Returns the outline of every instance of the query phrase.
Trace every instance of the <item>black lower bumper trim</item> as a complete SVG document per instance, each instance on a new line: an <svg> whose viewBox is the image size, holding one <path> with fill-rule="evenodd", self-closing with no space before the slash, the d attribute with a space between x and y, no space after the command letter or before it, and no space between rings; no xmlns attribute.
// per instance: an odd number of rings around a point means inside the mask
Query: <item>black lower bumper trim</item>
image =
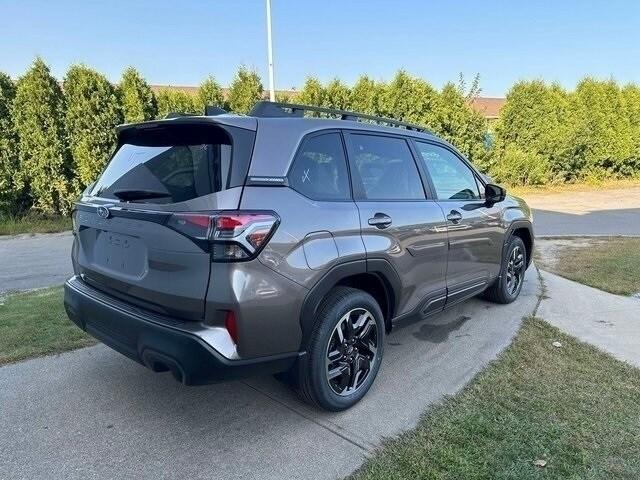
<svg viewBox="0 0 640 480"><path fill-rule="evenodd" d="M64 302L66 311L70 319L88 333L115 350L155 371L171 371L176 378L187 385L208 384L256 375L283 372L292 367L299 355L296 353L250 359L232 360L226 358L197 336L173 326L158 323L138 310L128 310L116 300L109 302L101 292L95 292L77 277L73 277L64 284Z"/></svg>

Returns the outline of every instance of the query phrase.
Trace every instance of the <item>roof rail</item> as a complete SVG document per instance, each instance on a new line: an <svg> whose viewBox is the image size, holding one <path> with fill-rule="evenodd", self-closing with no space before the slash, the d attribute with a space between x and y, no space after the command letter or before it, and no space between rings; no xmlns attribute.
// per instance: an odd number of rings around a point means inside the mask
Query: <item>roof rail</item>
<svg viewBox="0 0 640 480"><path fill-rule="evenodd" d="M264 101L258 101L248 115L251 116L265 118L284 118L282 117L300 118L304 117L304 112L314 112L337 116L342 120L360 121L364 120L420 132L432 133L424 127L388 118L336 109L298 104Z"/></svg>

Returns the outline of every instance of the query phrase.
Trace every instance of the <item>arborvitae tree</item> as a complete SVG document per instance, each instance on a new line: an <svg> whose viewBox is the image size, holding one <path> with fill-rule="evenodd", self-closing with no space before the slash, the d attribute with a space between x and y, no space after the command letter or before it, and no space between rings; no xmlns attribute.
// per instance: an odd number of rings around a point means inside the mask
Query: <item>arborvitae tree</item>
<svg viewBox="0 0 640 480"><path fill-rule="evenodd" d="M103 169L115 147L116 141L115 127L123 121L122 113L120 107L116 90L103 75L83 65L74 65L68 71L63 82L63 86L66 103L65 121L69 147L72 155L75 175L75 186L79 191L95 180Z"/></svg>
<svg viewBox="0 0 640 480"><path fill-rule="evenodd" d="M494 162L499 161L504 151L510 146L522 152L529 152L544 159L556 176L569 178L574 170L580 166L573 164L574 160L564 153L567 145L567 135L571 117L568 110L568 94L558 85L547 86L542 80L517 82L508 92L506 101L495 129L496 139Z"/></svg>
<svg viewBox="0 0 640 480"><path fill-rule="evenodd" d="M225 103L222 89L213 76L208 76L200 85L197 97L197 105L200 109L200 113L204 112L204 108L207 106L216 106L221 108L225 108Z"/></svg>
<svg viewBox="0 0 640 480"><path fill-rule="evenodd" d="M296 99L298 103L306 105L321 106L325 103L325 90L319 80L314 77L307 77L306 81Z"/></svg>
<svg viewBox="0 0 640 480"><path fill-rule="evenodd" d="M9 76L4 73L0 72L0 214L5 213L13 214L18 213L22 206L23 193L16 188L16 182L15 178L19 167L18 161L17 140L12 119L10 112L10 108L15 96L15 85Z"/></svg>
<svg viewBox="0 0 640 480"><path fill-rule="evenodd" d="M622 94L625 104L625 112L627 116L631 130L630 139L632 146L632 151L631 156L627 162L626 168L630 171L629 175L640 176L640 87L633 84L625 86L622 90Z"/></svg>
<svg viewBox="0 0 640 480"><path fill-rule="evenodd" d="M256 72L243 67L238 70L229 90L228 103L231 111L238 113L247 113L254 106L256 102L262 99L263 93L263 87L260 78Z"/></svg>
<svg viewBox="0 0 640 480"><path fill-rule="evenodd" d="M155 119L157 112L157 101L153 92L148 84L134 67L129 67L124 71L119 85L124 122L129 123L138 122Z"/></svg>
<svg viewBox="0 0 640 480"><path fill-rule="evenodd" d="M380 105L383 86L379 84L366 75L362 75L355 84L350 93L349 109L358 112L373 115L380 115Z"/></svg>
<svg viewBox="0 0 640 480"><path fill-rule="evenodd" d="M275 93L275 101L281 103L297 103L298 101L298 94L289 92L277 91Z"/></svg>
<svg viewBox="0 0 640 480"><path fill-rule="evenodd" d="M571 98L570 106L574 120L570 135L570 157L576 159L584 171L583 175L600 177L611 175L628 175L634 173L628 168L627 161L632 157L633 147L631 136L632 129L629 118L625 113L625 103L619 86L613 81L598 81L590 78L586 78L580 82Z"/></svg>
<svg viewBox="0 0 640 480"><path fill-rule="evenodd" d="M324 90L323 106L336 109L345 110L349 107L350 99L350 89L343 83L339 79L335 78L327 84Z"/></svg>
<svg viewBox="0 0 640 480"><path fill-rule="evenodd" d="M484 162L486 151L484 144L487 131L487 123L483 116L471 108L463 91L451 83L447 83L442 90L433 112L433 120L431 126L435 132L454 145L473 162L481 168L485 167Z"/></svg>
<svg viewBox="0 0 640 480"><path fill-rule="evenodd" d="M414 78L402 70L397 73L392 81L387 85L383 94L380 108L383 115L403 121L429 126L434 122L434 112L438 99L438 93L433 87L423 80Z"/></svg>
<svg viewBox="0 0 640 480"><path fill-rule="evenodd" d="M17 189L29 188L34 207L46 212L69 213L72 198L69 179L70 169L70 159L66 145L63 120L64 116L64 98L58 82L51 76L48 66L38 57L26 74L17 81L16 94L12 109L12 116L18 137L19 163L19 171L17 177Z"/></svg>
<svg viewBox="0 0 640 480"><path fill-rule="evenodd" d="M157 118L165 118L168 113L175 112L190 114L203 113L197 104L197 99L193 96L183 91L168 89L163 89L158 93L157 98L158 109Z"/></svg>

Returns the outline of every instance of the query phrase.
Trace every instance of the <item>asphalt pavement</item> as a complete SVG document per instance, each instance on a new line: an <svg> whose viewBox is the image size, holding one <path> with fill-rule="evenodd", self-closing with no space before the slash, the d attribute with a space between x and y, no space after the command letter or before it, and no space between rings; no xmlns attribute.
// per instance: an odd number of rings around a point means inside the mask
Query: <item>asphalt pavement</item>
<svg viewBox="0 0 640 480"><path fill-rule="evenodd" d="M537 303L539 289L537 271L530 269L519 300L505 307L474 299L423 322L401 325L387 339L382 367L375 384L362 402L344 413L325 413L306 406L287 388L269 376L203 387L184 387L168 374L155 374L102 345L0 367L0 479L85 479L100 478L139 479L202 479L207 478L244 479L338 479L355 470L383 439L414 427L425 408L458 391L510 343L524 316L532 313Z"/></svg>
<svg viewBox="0 0 640 480"><path fill-rule="evenodd" d="M601 190L551 193L523 195L528 204L533 208L534 218L534 228L536 236L588 236L597 235L610 236L621 235L640 236L640 186L622 189L605 189Z"/></svg>

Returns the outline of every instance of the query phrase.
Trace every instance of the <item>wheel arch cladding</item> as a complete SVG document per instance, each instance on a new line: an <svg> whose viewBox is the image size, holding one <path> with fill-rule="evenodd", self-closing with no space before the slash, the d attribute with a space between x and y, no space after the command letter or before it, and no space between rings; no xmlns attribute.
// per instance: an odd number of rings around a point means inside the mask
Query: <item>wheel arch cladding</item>
<svg viewBox="0 0 640 480"><path fill-rule="evenodd" d="M530 227L523 224L515 224L511 236L516 236L520 238L524 242L527 258L527 266L529 266L532 260L534 239Z"/></svg>
<svg viewBox="0 0 640 480"><path fill-rule="evenodd" d="M394 314L399 290L396 285L399 281L399 277L391 278L384 272L378 270L372 271L367 271L367 261L363 259L336 265L330 270L311 288L304 301L301 311L300 322L303 335L302 342L302 349L304 349L311 333L316 315L321 302L332 289L337 286L348 286L362 290L373 296L380 306L384 316L385 327L388 332L391 328L391 320ZM389 264L387 268L392 268Z"/></svg>

